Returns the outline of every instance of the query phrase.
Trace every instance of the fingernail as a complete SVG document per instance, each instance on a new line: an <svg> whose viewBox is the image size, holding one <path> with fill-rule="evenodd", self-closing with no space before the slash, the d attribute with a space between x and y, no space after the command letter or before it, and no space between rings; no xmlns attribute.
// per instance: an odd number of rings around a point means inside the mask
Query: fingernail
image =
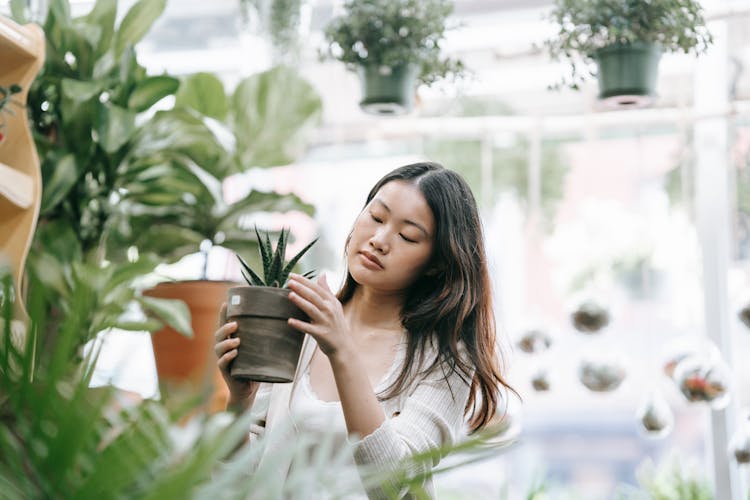
<svg viewBox="0 0 750 500"><path fill-rule="evenodd" d="M237 322L235 321L233 321L229 323L230 326L235 327L237 326Z"/></svg>

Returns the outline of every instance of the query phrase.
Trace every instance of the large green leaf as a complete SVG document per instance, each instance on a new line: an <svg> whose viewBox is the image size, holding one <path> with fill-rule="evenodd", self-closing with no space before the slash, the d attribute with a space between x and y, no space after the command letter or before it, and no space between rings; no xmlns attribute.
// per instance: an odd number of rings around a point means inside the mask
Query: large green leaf
<svg viewBox="0 0 750 500"><path fill-rule="evenodd" d="M247 78L238 85L231 99L232 123L236 141L237 160L242 169L260 166L275 166L291 163L301 154L307 143L308 135L319 122L322 110L321 99L313 87L290 68L280 66L270 70Z"/></svg>
<svg viewBox="0 0 750 500"><path fill-rule="evenodd" d="M143 296L137 298L145 309L186 337L193 337L193 332L191 322L191 317L189 309L183 301L172 299L167 299Z"/></svg>
<svg viewBox="0 0 750 500"><path fill-rule="evenodd" d="M45 161L44 170L46 175L51 169L51 174L48 178L45 174L42 194L41 211L42 214L46 213L53 209L66 197L73 186L78 182L79 174L77 168L75 155L71 154L67 154L58 159L53 154L51 163Z"/></svg>
<svg viewBox="0 0 750 500"><path fill-rule="evenodd" d="M64 97L70 99L76 103L87 101L101 93L105 85L103 81L80 81L67 78L63 78L61 83L61 87Z"/></svg>
<svg viewBox="0 0 750 500"><path fill-rule="evenodd" d="M252 192L242 199L230 205L223 217L219 221L218 230L228 232L240 227L240 222L243 217L262 212L284 212L294 210L301 211L309 215L313 214L314 210L313 206L304 202L297 196L293 194L281 194L274 192L250 191Z"/></svg>
<svg viewBox="0 0 750 500"><path fill-rule="evenodd" d="M115 35L114 46L115 55L120 56L127 46L133 46L144 37L158 17L162 14L166 5L166 0L141 0L133 6L125 16L118 29Z"/></svg>
<svg viewBox="0 0 750 500"><path fill-rule="evenodd" d="M98 108L99 111L96 118L96 123L97 141L107 153L113 153L121 147L131 139L136 130L135 123L136 113L123 108L109 103L102 103Z"/></svg>
<svg viewBox="0 0 750 500"><path fill-rule="evenodd" d="M173 77L165 75L160 75L147 78L138 83L128 99L128 108L135 111L140 112L145 111L163 98L176 92L180 84L179 80Z"/></svg>
<svg viewBox="0 0 750 500"><path fill-rule="evenodd" d="M95 48L97 59L110 48L113 35L117 9L117 0L97 0L94 6L87 16L83 18L87 23L97 26L101 29L98 44Z"/></svg>
<svg viewBox="0 0 750 500"><path fill-rule="evenodd" d="M196 73L188 77L183 81L177 94L175 105L185 107L191 108L208 117L214 118L218 120L223 120L226 116L228 109L228 103L222 82L214 74L208 73Z"/></svg>

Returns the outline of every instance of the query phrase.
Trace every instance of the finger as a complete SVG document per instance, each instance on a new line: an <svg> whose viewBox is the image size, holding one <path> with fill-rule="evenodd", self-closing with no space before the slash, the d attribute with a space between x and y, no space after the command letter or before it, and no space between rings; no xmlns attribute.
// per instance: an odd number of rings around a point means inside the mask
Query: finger
<svg viewBox="0 0 750 500"><path fill-rule="evenodd" d="M335 297L326 284L326 286L321 286L320 282L315 282L303 276L294 273L290 275L290 288L296 287L298 285L307 289L316 294L320 301L319 306L322 306L324 302Z"/></svg>
<svg viewBox="0 0 750 500"><path fill-rule="evenodd" d="M290 281L288 286L290 290L317 307L322 309L325 305L325 298L323 295L324 291L321 289L313 288L312 283L306 283L299 281Z"/></svg>
<svg viewBox="0 0 750 500"><path fill-rule="evenodd" d="M324 319L320 308L311 302L301 296L295 292L290 292L289 297L290 300L314 321L320 321Z"/></svg>
<svg viewBox="0 0 750 500"><path fill-rule="evenodd" d="M236 350L240 343L240 338L230 338L218 343L214 346L214 350L216 354L219 358L231 350Z"/></svg>
<svg viewBox="0 0 750 500"><path fill-rule="evenodd" d="M221 356L217 363L221 370L226 371L230 362L237 356L238 352L237 350L232 350Z"/></svg>
<svg viewBox="0 0 750 500"><path fill-rule="evenodd" d="M225 339L232 333L237 330L237 321L233 321L225 324L218 329L215 333L215 339L217 343Z"/></svg>
<svg viewBox="0 0 750 500"><path fill-rule="evenodd" d="M220 308L219 319L220 323L218 324L222 325L226 323L227 321L227 315L226 317L227 311L227 304L225 301Z"/></svg>
<svg viewBox="0 0 750 500"><path fill-rule="evenodd" d="M288 318L288 324L295 329L304 334L309 334L314 337L317 337L318 333L316 326L310 323L294 318Z"/></svg>

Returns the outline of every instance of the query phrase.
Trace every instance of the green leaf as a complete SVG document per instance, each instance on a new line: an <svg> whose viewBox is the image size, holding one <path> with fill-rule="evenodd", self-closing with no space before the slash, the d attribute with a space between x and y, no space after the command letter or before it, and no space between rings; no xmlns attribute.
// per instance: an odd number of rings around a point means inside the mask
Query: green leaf
<svg viewBox="0 0 750 500"><path fill-rule="evenodd" d="M115 36L114 47L115 56L119 57L123 52L127 46L133 46L144 37L158 17L162 14L166 5L166 0L139 0L129 11L121 22Z"/></svg>
<svg viewBox="0 0 750 500"><path fill-rule="evenodd" d="M290 68L281 66L250 77L239 83L231 99L232 123L236 141L237 161L241 168L277 166L291 163L304 151L309 135L319 122L322 111L321 99L312 86Z"/></svg>
<svg viewBox="0 0 750 500"><path fill-rule="evenodd" d="M88 15L83 18L87 23L99 27L101 30L97 46L94 48L97 59L110 48L114 32L114 28L117 10L117 0L98 0Z"/></svg>
<svg viewBox="0 0 750 500"><path fill-rule="evenodd" d="M208 73L199 73L188 76L182 83L176 97L175 106L192 108L205 116L217 119L221 121L226 117L228 109L228 102L222 82L214 74Z"/></svg>
<svg viewBox="0 0 750 500"><path fill-rule="evenodd" d="M263 212L285 212L295 210L311 215L314 213L314 207L310 204L304 202L297 196L293 194L281 194L274 192L252 191L247 196L229 206L225 214L223 214L219 222L219 230L227 232L233 229L240 227L239 223L242 218L248 215ZM269 258L272 253L272 249L268 251Z"/></svg>
<svg viewBox="0 0 750 500"><path fill-rule="evenodd" d="M155 332L159 330L163 327L163 323L161 321L150 318L142 321L135 321L131 320L125 321L117 321L115 328L128 331L142 331Z"/></svg>
<svg viewBox="0 0 750 500"><path fill-rule="evenodd" d="M62 92L64 97L70 99L76 103L85 102L101 93L105 84L101 81L80 81L67 78L63 78L61 84Z"/></svg>
<svg viewBox="0 0 750 500"><path fill-rule="evenodd" d="M266 282L256 273L252 269L246 261L239 255L237 257L240 262L242 269L243 276L248 283L255 286L267 286Z"/></svg>
<svg viewBox="0 0 750 500"><path fill-rule="evenodd" d="M99 105L99 111L96 118L95 129L97 133L97 141L107 153L114 153L131 139L136 130L135 121L136 114L132 111L123 108L109 103L105 103Z"/></svg>
<svg viewBox="0 0 750 500"><path fill-rule="evenodd" d="M163 98L176 92L180 84L178 79L165 75L161 75L147 78L138 83L128 99L128 108L135 111L140 112L147 110Z"/></svg>
<svg viewBox="0 0 750 500"><path fill-rule="evenodd" d="M79 174L78 174L75 156L72 154L68 154L57 160L52 160L51 164L45 160L45 173L50 167L52 170L51 177L44 179L42 195L41 209L40 210L42 214L47 213L55 208L68 194L73 187L78 181Z"/></svg>
<svg viewBox="0 0 750 500"><path fill-rule="evenodd" d="M144 296L139 296L138 300L143 306L146 311L151 313L180 333L188 337L193 337L190 312L186 304L182 301L174 299L167 299Z"/></svg>
<svg viewBox="0 0 750 500"><path fill-rule="evenodd" d="M294 267L304 254L316 243L318 239L317 238L311 242L307 245L290 260L287 265L284 269L281 277L282 285L285 283Z"/></svg>

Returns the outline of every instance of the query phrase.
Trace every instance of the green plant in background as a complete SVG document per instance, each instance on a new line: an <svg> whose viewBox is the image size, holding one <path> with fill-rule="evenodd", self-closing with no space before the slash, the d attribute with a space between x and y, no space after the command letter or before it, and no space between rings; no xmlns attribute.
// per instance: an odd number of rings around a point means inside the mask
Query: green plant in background
<svg viewBox="0 0 750 500"><path fill-rule="evenodd" d="M245 22L250 29L258 28L267 35L272 45L274 60L278 61L293 58L297 55L300 48L299 32L301 19L302 0L240 0L241 13ZM257 23L257 28L252 25Z"/></svg>
<svg viewBox="0 0 750 500"><path fill-rule="evenodd" d="M555 36L545 41L545 45L553 59L567 61L570 68L569 75L556 85L576 88L592 74L590 67L596 53L601 49L615 45L627 45L640 42L657 44L663 52L681 52L699 54L706 51L713 38L706 29L700 1L695 0L627 0L615 2L607 0L555 0L554 7L548 18L558 26Z"/></svg>
<svg viewBox="0 0 750 500"><path fill-rule="evenodd" d="M352 68L363 66L394 68L411 63L418 67L417 78L419 82L429 85L442 78L460 75L464 70L463 64L458 60L443 56L441 51L446 29L446 20L454 8L450 0L375 0L369 1L347 0L344 5L344 14L334 19L325 30L326 37L330 44L329 56L346 64Z"/></svg>
<svg viewBox="0 0 750 500"><path fill-rule="evenodd" d="M138 279L152 272L158 263L173 262L187 254L199 251L202 240L222 241L244 251L250 236L238 223L252 211L313 210L294 196L254 191L234 204L224 202L221 181L250 167L286 163L305 146L305 133L313 126L309 116L320 112L319 97L297 91L306 84L288 71L277 70L252 77L240 85L230 101L222 94L204 100L202 111L210 110L208 116L185 106L157 111L159 101L178 92L180 80L168 75L150 76L137 60L134 45L143 38L164 9L166 0L139 0L117 23L117 0L98 0L87 15L72 18L68 0L51 0L43 25L46 36L46 62L30 90L28 101L36 145L40 156L44 187L39 223L28 264L42 285L61 294L53 307L66 308L65 302L72 300L62 283L76 272L73 262L89 270L113 266L107 271L130 277L113 296L112 307L123 313L129 308L128 296L140 301L157 318L186 318L190 316L183 302L141 297L132 290ZM211 118L221 111L230 118L235 144L225 145L218 136ZM153 319L134 323L123 314L109 327L134 328L139 325L155 326ZM205 97L189 85L177 96L178 102ZM23 2L15 1L11 5L17 21L25 23ZM174 325L179 332L190 333L190 321ZM92 338L82 331L81 345ZM287 90L286 101L278 94Z"/></svg>
<svg viewBox="0 0 750 500"><path fill-rule="evenodd" d="M254 190L231 204L225 200L222 187L228 177L255 167L268 167L291 163L304 149L310 132L319 122L322 106L320 98L313 88L288 67L280 66L242 80L231 95L226 96L222 82L215 76L204 72L184 78L176 97L175 110L157 120L159 126L145 134L138 150L148 158L159 158L145 164L136 174L135 180L145 192L122 200L123 217L118 232L119 248L127 248L128 241L142 252L158 255L165 262L172 263L189 254L199 252L202 243L204 253L213 246L221 246L237 253L248 253L257 251L257 242L252 234L250 218L259 213L298 210L311 215L314 208L294 195ZM222 161L199 163L185 160L185 155L179 150L173 153L161 146L176 138L174 120L180 122L189 121L195 129L214 139L214 129L219 137L228 137L232 145L225 150L221 149ZM205 258L201 278L206 278Z"/></svg>
<svg viewBox="0 0 750 500"><path fill-rule="evenodd" d="M618 498L630 500L714 500L715 497L709 482L699 471L698 467L688 467L675 457L663 461L657 466L649 458L640 465L636 474L638 482L638 487L626 487L620 494Z"/></svg>

